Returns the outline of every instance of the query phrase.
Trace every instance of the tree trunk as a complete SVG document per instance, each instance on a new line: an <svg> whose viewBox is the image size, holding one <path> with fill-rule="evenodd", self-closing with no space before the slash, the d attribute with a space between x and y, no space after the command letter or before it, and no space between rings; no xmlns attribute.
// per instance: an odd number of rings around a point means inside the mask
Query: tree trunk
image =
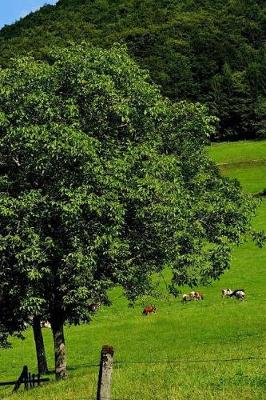
<svg viewBox="0 0 266 400"><path fill-rule="evenodd" d="M63 322L52 322L52 328L54 343L55 365L55 371L56 379L66 379L67 377L66 364L67 366L66 359L65 341L64 336L64 327Z"/></svg>
<svg viewBox="0 0 266 400"><path fill-rule="evenodd" d="M38 366L38 373L40 374L44 374L48 372L48 369L46 357L44 344L42 332L40 323L41 321L39 316L35 316L33 319L33 330L36 349L37 360Z"/></svg>

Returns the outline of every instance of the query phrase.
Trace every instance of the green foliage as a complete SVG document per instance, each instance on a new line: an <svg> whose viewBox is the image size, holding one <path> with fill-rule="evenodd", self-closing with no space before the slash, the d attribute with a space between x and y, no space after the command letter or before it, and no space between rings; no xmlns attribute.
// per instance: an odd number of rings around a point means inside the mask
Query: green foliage
<svg viewBox="0 0 266 400"><path fill-rule="evenodd" d="M0 107L1 123L0 156L1 160L0 201L0 285L2 295L15 302L25 319L31 315L39 315L50 320L77 322L88 318L88 302L107 301L108 289L120 284L131 301L150 290L152 274L163 269L166 264L173 269L173 283L177 285L207 284L211 279L217 279L229 267L231 243L238 243L248 230L253 207L253 199L242 193L238 184L220 175L216 167L207 157L205 147L216 119L207 115L205 107L183 102L174 104L162 97L157 87L149 84L149 75L141 70L128 55L125 48L117 45L110 50L103 50L84 45L54 50L49 56L50 64L27 58L16 59L11 68L0 70Z"/></svg>
<svg viewBox="0 0 266 400"><path fill-rule="evenodd" d="M31 14L13 25L4 27L0 34L0 63L4 66L9 65L14 54L32 54L39 59L49 59L50 48L55 45L64 46L71 41L79 43L85 39L95 45L107 48L115 42L126 43L130 53L141 66L149 70L152 80L159 84L164 95L174 100L192 100L207 104L212 114L218 116L220 120L218 132L212 137L219 140L223 139L252 138L264 135L265 115L263 103L265 96L266 57L265 44L265 2L258 0L183 0L179 1L165 0L103 0L78 0L74 1L60 0L56 6L45 5L41 10Z"/></svg>

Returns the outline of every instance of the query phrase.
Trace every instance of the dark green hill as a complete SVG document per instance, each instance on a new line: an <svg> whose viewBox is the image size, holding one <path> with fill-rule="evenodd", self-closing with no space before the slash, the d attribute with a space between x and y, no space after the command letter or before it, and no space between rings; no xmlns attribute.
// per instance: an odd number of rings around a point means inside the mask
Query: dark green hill
<svg viewBox="0 0 266 400"><path fill-rule="evenodd" d="M47 58L48 49L54 45L65 45L70 41L88 40L93 44L106 47L117 41L127 43L130 52L142 66L149 69L153 80L160 85L164 94L174 99L186 99L207 103L211 111L221 119L219 132L220 137L242 138L255 137L266 134L266 2L261 0L101 0L59 0L56 6L47 6L12 25L4 27L0 32L0 64L7 66L10 58L18 54L26 54L30 52L38 58Z"/></svg>

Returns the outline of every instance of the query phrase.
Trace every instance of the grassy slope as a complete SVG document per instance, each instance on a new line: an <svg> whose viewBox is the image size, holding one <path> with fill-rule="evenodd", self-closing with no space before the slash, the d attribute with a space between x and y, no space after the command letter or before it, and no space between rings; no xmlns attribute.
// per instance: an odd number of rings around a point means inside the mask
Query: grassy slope
<svg viewBox="0 0 266 400"><path fill-rule="evenodd" d="M211 287L203 289L206 295L204 302L194 302L183 306L180 301L165 297L160 300L153 300L158 307L158 313L146 318L141 315L142 305L148 303L150 299L140 301L134 309L129 309L118 289L113 292L113 307L101 309L91 324L65 329L68 344L69 380L58 384L54 383L42 388L12 396L10 387L0 391L6 398L19 399L75 399L79 400L95 398L97 375L97 368L93 366L98 363L99 351L103 344L111 344L116 348L115 360L122 363L115 365L113 377L113 398L139 400L158 399L162 400L198 399L263 399L266 395L266 378L264 374L266 363L265 279L266 249L258 249L251 243L246 243L234 251L231 269L217 282ZM0 380L17 377L23 364L28 364L33 371L35 367L33 340L29 331L25 342L15 341L13 350L0 351ZM224 144L211 147L212 157L220 162L229 162L228 154L234 160L246 161L257 158L259 153L262 157L266 142L243 142L243 151L240 144ZM251 165L240 172L236 165L231 168L227 167L223 172L235 177L240 176L244 189L251 191L266 188L264 165ZM220 288L227 287L244 287L248 292L247 300L241 303L230 299L220 300ZM253 224L259 229L266 228L266 201L263 201ZM49 330L44 331L50 367L53 365L51 334ZM264 357L264 360L246 360L249 357ZM154 360L167 362L151 364ZM222 361L241 358L244 360Z"/></svg>
<svg viewBox="0 0 266 400"><path fill-rule="evenodd" d="M241 182L245 190L252 193L260 191L266 188L266 140L262 141L242 141L231 143L227 143L213 144L210 151L214 160L219 164L221 169L225 174L237 179Z"/></svg>
<svg viewBox="0 0 266 400"><path fill-rule="evenodd" d="M234 142L230 143L226 142L214 144L211 145L211 154L213 159L218 163L226 163L247 162L253 160L266 160L266 139L261 141L242 141Z"/></svg>

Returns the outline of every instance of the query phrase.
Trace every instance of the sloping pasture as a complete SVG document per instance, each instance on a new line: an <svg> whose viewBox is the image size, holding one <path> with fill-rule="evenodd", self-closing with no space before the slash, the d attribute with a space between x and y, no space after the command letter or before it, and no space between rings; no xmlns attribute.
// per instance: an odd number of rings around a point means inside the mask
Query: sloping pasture
<svg viewBox="0 0 266 400"><path fill-rule="evenodd" d="M129 308L119 289L112 291L113 306L101 308L90 324L77 327L66 327L66 336L68 348L69 380L63 382L50 384L26 393L21 392L12 396L10 387L0 390L0 397L10 399L31 399L72 400L95 399L100 348L104 344L114 345L115 351L115 363L113 377L113 399L147 400L216 399L260 400L266 397L266 297L265 292L266 248L259 249L251 242L247 242L234 249L231 269L225 273L221 280L206 288L198 288L206 293L204 301L181 304L180 300L167 295L164 289L164 280L162 276L157 277L161 280L160 299L140 299L134 308ZM222 173L240 179L244 189L250 192L258 192L266 187L266 141L220 144L210 147L211 156L221 165ZM13 340L13 349L0 351L0 381L18 376L23 365L27 364L33 372L35 368L35 358L32 334L28 330L25 341ZM220 290L225 287L244 288L248 297L242 302L231 299L221 299ZM261 202L254 220L254 226L258 229L266 229L266 199ZM51 331L44 330L49 366L53 366ZM155 303L158 309L158 313L145 317L141 313L143 304ZM257 159L261 162L250 162Z"/></svg>

